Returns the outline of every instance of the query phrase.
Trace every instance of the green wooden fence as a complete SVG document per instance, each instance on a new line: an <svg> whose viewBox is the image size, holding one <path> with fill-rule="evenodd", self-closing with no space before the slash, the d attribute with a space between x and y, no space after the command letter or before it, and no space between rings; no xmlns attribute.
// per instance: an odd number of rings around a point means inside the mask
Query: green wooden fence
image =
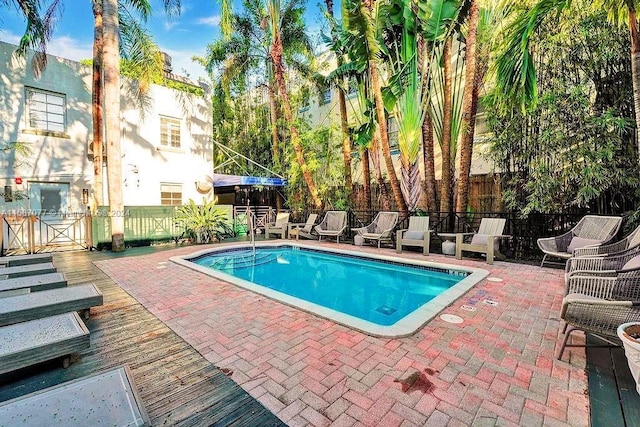
<svg viewBox="0 0 640 427"><path fill-rule="evenodd" d="M184 229L175 218L177 213L178 206L125 206L124 211L112 214L123 214L125 221L124 227L125 243L144 243L170 241L177 241L184 234ZM91 224L92 245L96 247L111 243L110 216L109 206L102 206L92 215ZM226 212L231 222L233 214L233 206L220 205L216 207Z"/></svg>

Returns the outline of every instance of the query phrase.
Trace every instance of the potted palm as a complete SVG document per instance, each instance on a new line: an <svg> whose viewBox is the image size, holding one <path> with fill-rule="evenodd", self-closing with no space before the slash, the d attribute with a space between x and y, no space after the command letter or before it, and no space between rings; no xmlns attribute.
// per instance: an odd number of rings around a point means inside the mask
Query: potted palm
<svg viewBox="0 0 640 427"><path fill-rule="evenodd" d="M202 205L197 205L191 198L188 204L179 208L175 219L178 223L198 244L214 242L221 240L223 236L232 234L231 225L225 213L216 207L216 200L208 202L204 199Z"/></svg>
<svg viewBox="0 0 640 427"><path fill-rule="evenodd" d="M636 389L640 395L640 322L631 322L629 323L624 323L618 327L617 332L618 337L622 340L631 373L636 383Z"/></svg>

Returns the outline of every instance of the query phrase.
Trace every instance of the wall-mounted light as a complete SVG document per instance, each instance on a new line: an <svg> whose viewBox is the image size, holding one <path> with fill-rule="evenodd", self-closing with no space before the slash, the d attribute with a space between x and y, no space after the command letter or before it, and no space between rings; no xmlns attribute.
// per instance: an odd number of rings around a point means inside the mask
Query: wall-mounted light
<svg viewBox="0 0 640 427"><path fill-rule="evenodd" d="M85 206L86 205L89 203L89 190L85 188L83 189L82 190L82 202Z"/></svg>

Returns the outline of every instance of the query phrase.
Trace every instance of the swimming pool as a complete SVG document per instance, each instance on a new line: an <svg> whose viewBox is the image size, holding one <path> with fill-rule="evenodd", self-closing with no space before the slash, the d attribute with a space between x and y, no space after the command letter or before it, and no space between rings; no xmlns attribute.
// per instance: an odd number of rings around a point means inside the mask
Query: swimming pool
<svg viewBox="0 0 640 427"><path fill-rule="evenodd" d="M488 274L486 270L467 268L336 249L326 249L295 243L262 243L256 245L255 253L245 244L227 246L219 249L202 251L183 257L174 257L172 261L339 323L375 336L392 337L411 335L425 323L472 286Z"/></svg>

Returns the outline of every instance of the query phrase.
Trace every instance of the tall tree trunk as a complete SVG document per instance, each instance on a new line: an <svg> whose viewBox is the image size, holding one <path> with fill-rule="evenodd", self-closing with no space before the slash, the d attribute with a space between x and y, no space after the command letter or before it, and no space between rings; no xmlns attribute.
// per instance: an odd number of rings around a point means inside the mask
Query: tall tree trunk
<svg viewBox="0 0 640 427"><path fill-rule="evenodd" d="M304 153L298 131L294 123L284 76L284 67L282 59L282 44L279 32L276 31L273 38L273 42L271 46L271 55L274 66L274 72L280 95L285 119L290 129L290 133L292 146L296 155L296 159L299 165L316 209L322 209L322 202L319 197L313 178L304 157Z"/></svg>
<svg viewBox="0 0 640 427"><path fill-rule="evenodd" d="M124 236L124 210L122 188L120 125L120 88L119 75L118 4L117 0L104 0L103 16L104 20L104 47L103 52L105 116L108 189L108 194L111 222L112 244L112 251L116 252L125 251Z"/></svg>
<svg viewBox="0 0 640 427"><path fill-rule="evenodd" d="M445 42L443 56L444 70L443 107L442 134L441 146L442 160L442 171L440 201L440 210L446 214L451 211L451 145L452 83L451 48L452 41L449 37Z"/></svg>
<svg viewBox="0 0 640 427"><path fill-rule="evenodd" d="M432 71L428 67L424 59L430 56L429 46L422 36L418 38L418 64L420 73L423 77L423 85L422 90L423 96L427 101L425 106L424 119L422 125L422 138L424 177L424 187L426 206L427 212L437 212L438 208L437 191L436 192L437 182L435 176L434 132L431 111L432 106L431 101L431 78L425 76Z"/></svg>
<svg viewBox="0 0 640 427"><path fill-rule="evenodd" d="M380 161L380 132L379 128L376 128L369 151L371 160L374 167L376 178L380 191L381 202L382 210L390 210L390 206L391 204L382 173L382 169Z"/></svg>
<svg viewBox="0 0 640 427"><path fill-rule="evenodd" d="M102 74L103 36L103 13L102 0L93 0L94 30L93 57L92 92L93 141L93 161L94 173L93 196L92 210L95 212L98 206L104 205L103 184L103 104L102 87L103 87Z"/></svg>
<svg viewBox="0 0 640 427"><path fill-rule="evenodd" d="M634 0L626 0L627 7L629 12L629 23L631 43L631 62L633 89L634 108L636 127L636 142L638 151L638 155L640 155L640 38Z"/></svg>
<svg viewBox="0 0 640 427"><path fill-rule="evenodd" d="M345 95L339 84L338 91L338 102L340 114L340 119L342 135L342 149L344 169L345 183L348 193L348 197L350 200L353 190L351 163L351 152L352 142L350 136L348 125L348 119ZM325 0L328 15L334 18L333 0ZM343 59L340 54L336 54L337 66L340 67L343 63Z"/></svg>
<svg viewBox="0 0 640 427"><path fill-rule="evenodd" d="M408 211L396 173L390 151L386 118L384 111L384 107L379 76L376 62L373 60L369 60L369 67L371 78L372 87L374 94L376 112L380 133L380 141L386 168L394 197L398 210L403 213L407 213Z"/></svg>
<svg viewBox="0 0 640 427"><path fill-rule="evenodd" d="M277 124L278 118L276 93L275 82L270 82L268 89L270 109L271 140L272 156L275 169L280 174L280 152L278 131Z"/></svg>
<svg viewBox="0 0 640 427"><path fill-rule="evenodd" d="M471 0L471 5L468 18L468 26L465 50L465 80L462 104L460 157L460 167L457 185L456 212L465 212L467 209L469 189L469 179L471 168L475 127L475 121L477 109L477 100L479 87L481 78L477 64L478 57L477 46L477 29L479 17L478 0Z"/></svg>
<svg viewBox="0 0 640 427"><path fill-rule="evenodd" d="M362 165L363 175L363 187L365 202L365 206L367 210L372 210L371 189L371 184L370 186L371 178L371 173L369 161L369 150L366 148L360 148Z"/></svg>
<svg viewBox="0 0 640 427"><path fill-rule="evenodd" d="M351 195L353 191L353 187L351 165L351 150L352 144L348 124L348 118L345 95L342 89L338 88L338 101L340 114L342 137L342 149L344 169L345 183L348 193L348 198L351 199ZM338 64L339 65L343 62L339 59Z"/></svg>
<svg viewBox="0 0 640 427"><path fill-rule="evenodd" d="M424 184L427 208L427 211L432 212L437 212L438 210L437 201L435 172L434 149L434 144L433 123L430 115L427 111L422 125L423 147L424 177Z"/></svg>

